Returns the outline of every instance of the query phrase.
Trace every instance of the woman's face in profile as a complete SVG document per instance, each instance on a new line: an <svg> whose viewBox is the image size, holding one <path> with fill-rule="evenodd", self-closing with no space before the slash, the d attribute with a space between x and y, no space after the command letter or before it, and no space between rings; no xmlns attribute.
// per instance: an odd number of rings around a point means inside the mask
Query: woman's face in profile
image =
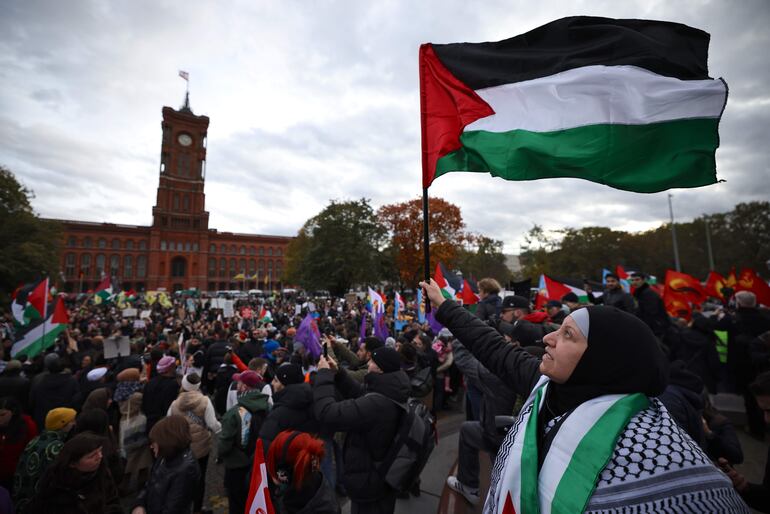
<svg viewBox="0 0 770 514"><path fill-rule="evenodd" d="M552 379L557 383L564 383L568 380L587 348L587 340L577 326L571 316L567 316L559 329L546 335L543 339L545 346L545 354L540 365L540 372Z"/></svg>

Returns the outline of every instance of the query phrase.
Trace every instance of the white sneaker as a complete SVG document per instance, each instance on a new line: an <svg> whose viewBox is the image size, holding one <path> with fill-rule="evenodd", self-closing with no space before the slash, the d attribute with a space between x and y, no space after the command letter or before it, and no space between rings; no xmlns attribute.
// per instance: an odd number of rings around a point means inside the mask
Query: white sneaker
<svg viewBox="0 0 770 514"><path fill-rule="evenodd" d="M479 491L478 489L472 489L467 486L463 485L455 476L448 476L446 482L449 488L462 495L467 501L473 505L477 505L480 500Z"/></svg>

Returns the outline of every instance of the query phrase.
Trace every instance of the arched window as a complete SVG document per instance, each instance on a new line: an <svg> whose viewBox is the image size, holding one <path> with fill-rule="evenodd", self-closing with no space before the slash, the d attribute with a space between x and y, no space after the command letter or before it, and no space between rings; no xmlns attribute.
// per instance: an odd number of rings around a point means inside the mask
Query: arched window
<svg viewBox="0 0 770 514"><path fill-rule="evenodd" d="M110 275L114 275L118 274L120 265L120 259L118 255L112 255L110 259Z"/></svg>
<svg viewBox="0 0 770 514"><path fill-rule="evenodd" d="M171 277L186 277L186 260L182 257L175 257L171 262Z"/></svg>
<svg viewBox="0 0 770 514"><path fill-rule="evenodd" d="M267 251L267 255L270 256L274 255L273 254L273 248L271 247L269 247Z"/></svg>
<svg viewBox="0 0 770 514"><path fill-rule="evenodd" d="M102 238L101 237L98 241L98 248L100 249L104 249L107 247L107 243L106 239Z"/></svg>
<svg viewBox="0 0 770 514"><path fill-rule="evenodd" d="M197 242L192 244L192 251L194 252L198 252L199 248L199 246Z"/></svg>
<svg viewBox="0 0 770 514"><path fill-rule="evenodd" d="M91 275L91 254L83 254L80 258L80 268L84 278L89 278Z"/></svg>
<svg viewBox="0 0 770 514"><path fill-rule="evenodd" d="M220 251L223 255L224 254L227 252L226 247L226 245L222 244L220 246Z"/></svg>
<svg viewBox="0 0 770 514"><path fill-rule="evenodd" d="M232 254L236 254L236 247L235 245L231 245L230 248L230 253Z"/></svg>
<svg viewBox="0 0 770 514"><path fill-rule="evenodd" d="M180 202L179 196L178 194L174 194L173 197L173 208L176 212L177 211L179 210Z"/></svg>
<svg viewBox="0 0 770 514"><path fill-rule="evenodd" d="M220 259L220 267L219 276L223 278L226 274L226 260L224 257Z"/></svg>
<svg viewBox="0 0 770 514"><path fill-rule="evenodd" d="M112 240L111 244L111 248L114 249L120 249L120 240L116 238Z"/></svg>
<svg viewBox="0 0 770 514"><path fill-rule="evenodd" d="M250 259L249 262L248 272L250 276L254 275L256 271L256 260L254 259Z"/></svg>
<svg viewBox="0 0 770 514"><path fill-rule="evenodd" d="M269 274L272 270L273 268L273 262L272 260L268 260L267 265L267 269Z"/></svg>
<svg viewBox="0 0 770 514"><path fill-rule="evenodd" d="M128 240L126 240L125 245L126 250L133 250L134 248L134 241L130 239Z"/></svg>
<svg viewBox="0 0 770 514"><path fill-rule="evenodd" d="M281 248L277 248L276 251L275 255L280 257L281 255L282 257L282 250Z"/></svg>
<svg viewBox="0 0 770 514"><path fill-rule="evenodd" d="M189 242L186 242L184 245L184 249L186 252L190 252L191 250L191 246Z"/></svg>
<svg viewBox="0 0 770 514"><path fill-rule="evenodd" d="M166 241L162 240L160 242L160 250L165 251L167 248Z"/></svg>
<svg viewBox="0 0 770 514"><path fill-rule="evenodd" d="M147 243L145 240L141 240L139 243L139 250L146 250L147 248Z"/></svg>
<svg viewBox="0 0 770 514"><path fill-rule="evenodd" d="M74 253L68 253L65 257L65 277L71 278L75 276L75 264L76 258Z"/></svg>
<svg viewBox="0 0 770 514"><path fill-rule="evenodd" d="M231 258L229 262L229 269L230 275L233 275L239 273L236 269L237 265L236 259L235 258Z"/></svg>
<svg viewBox="0 0 770 514"><path fill-rule="evenodd" d="M105 263L106 259L104 254L98 254L96 257L96 273L98 278L101 278L102 275L105 271Z"/></svg>
<svg viewBox="0 0 770 514"><path fill-rule="evenodd" d="M144 278L146 275L147 257L141 254L137 259L137 263L136 278Z"/></svg>
<svg viewBox="0 0 770 514"><path fill-rule="evenodd" d="M256 248L252 246L250 246L248 250L249 255L256 255Z"/></svg>
<svg viewBox="0 0 770 514"><path fill-rule="evenodd" d="M74 247L77 245L77 241L75 237L74 236L70 236L68 239L67 246L70 247Z"/></svg>
<svg viewBox="0 0 770 514"><path fill-rule="evenodd" d="M216 274L216 267L217 261L216 263L216 258L212 257L208 259L208 275L211 276L215 276Z"/></svg>
<svg viewBox="0 0 770 514"><path fill-rule="evenodd" d="M190 210L190 200L189 195L185 194L183 198L183 210L186 212Z"/></svg>
<svg viewBox="0 0 770 514"><path fill-rule="evenodd" d="M246 250L245 246L241 246L240 249L240 253L241 255L245 255L246 254Z"/></svg>
<svg viewBox="0 0 770 514"><path fill-rule="evenodd" d="M131 255L124 255L123 276L125 278L132 278L133 270L133 259Z"/></svg>
<svg viewBox="0 0 770 514"><path fill-rule="evenodd" d="M245 259L241 259L239 260L239 264L238 271L241 272L245 272L246 268L246 261Z"/></svg>
<svg viewBox="0 0 770 514"><path fill-rule="evenodd" d="M260 259L259 262L259 266L258 268L260 275L264 274L265 268L265 263L264 259Z"/></svg>
<svg viewBox="0 0 770 514"><path fill-rule="evenodd" d="M85 237L83 241L83 247L86 248L91 248L92 246L92 241L90 237Z"/></svg>
<svg viewBox="0 0 770 514"><path fill-rule="evenodd" d="M259 250L259 256L264 256L264 247L260 247Z"/></svg>
<svg viewBox="0 0 770 514"><path fill-rule="evenodd" d="M216 253L216 245L212 243L210 246L209 253Z"/></svg>

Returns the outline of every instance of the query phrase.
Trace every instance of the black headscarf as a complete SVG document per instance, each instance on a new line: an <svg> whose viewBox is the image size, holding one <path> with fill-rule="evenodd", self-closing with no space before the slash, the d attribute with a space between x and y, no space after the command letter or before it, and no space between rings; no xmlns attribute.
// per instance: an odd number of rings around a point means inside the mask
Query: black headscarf
<svg viewBox="0 0 770 514"><path fill-rule="evenodd" d="M610 306L586 307L589 319L587 348L568 380L564 384L549 383L547 404L553 416L558 416L573 409L583 402L602 395L640 393L653 397L662 393L668 383L668 364L655 336L648 325L634 315Z"/></svg>

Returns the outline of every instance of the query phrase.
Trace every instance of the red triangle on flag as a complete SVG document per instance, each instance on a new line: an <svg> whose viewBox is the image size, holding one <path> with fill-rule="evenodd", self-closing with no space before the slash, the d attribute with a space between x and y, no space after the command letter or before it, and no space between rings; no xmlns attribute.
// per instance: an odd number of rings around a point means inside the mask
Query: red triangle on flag
<svg viewBox="0 0 770 514"><path fill-rule="evenodd" d="M274 510L268 488L268 477L262 443L262 439L258 438L255 450L251 477L246 505L246 513L274 514Z"/></svg>
<svg viewBox="0 0 770 514"><path fill-rule="evenodd" d="M45 319L47 315L46 308L48 301L48 285L49 281L47 277L39 283L28 295L27 300L40 314L43 319Z"/></svg>
<svg viewBox="0 0 770 514"><path fill-rule="evenodd" d="M419 52L419 64L422 140L423 187L428 188L434 179L438 159L461 147L460 136L465 126L477 120L494 114L492 108L472 89L454 76L439 59L430 43L421 45Z"/></svg>
<svg viewBox="0 0 770 514"><path fill-rule="evenodd" d="M51 322L57 324L69 324L69 317L63 300L61 297L57 297Z"/></svg>
<svg viewBox="0 0 770 514"><path fill-rule="evenodd" d="M472 305L477 304L479 300L477 295L473 291L467 279L464 279L461 294L461 298L463 302L463 305Z"/></svg>
<svg viewBox="0 0 770 514"><path fill-rule="evenodd" d="M439 287L443 290L448 284L446 280L443 275L441 268L441 264L438 263L435 270L434 279Z"/></svg>
<svg viewBox="0 0 770 514"><path fill-rule="evenodd" d="M560 300L565 295L572 292L570 288L563 284L559 282L549 278L548 276L544 276L548 298L550 300Z"/></svg>

